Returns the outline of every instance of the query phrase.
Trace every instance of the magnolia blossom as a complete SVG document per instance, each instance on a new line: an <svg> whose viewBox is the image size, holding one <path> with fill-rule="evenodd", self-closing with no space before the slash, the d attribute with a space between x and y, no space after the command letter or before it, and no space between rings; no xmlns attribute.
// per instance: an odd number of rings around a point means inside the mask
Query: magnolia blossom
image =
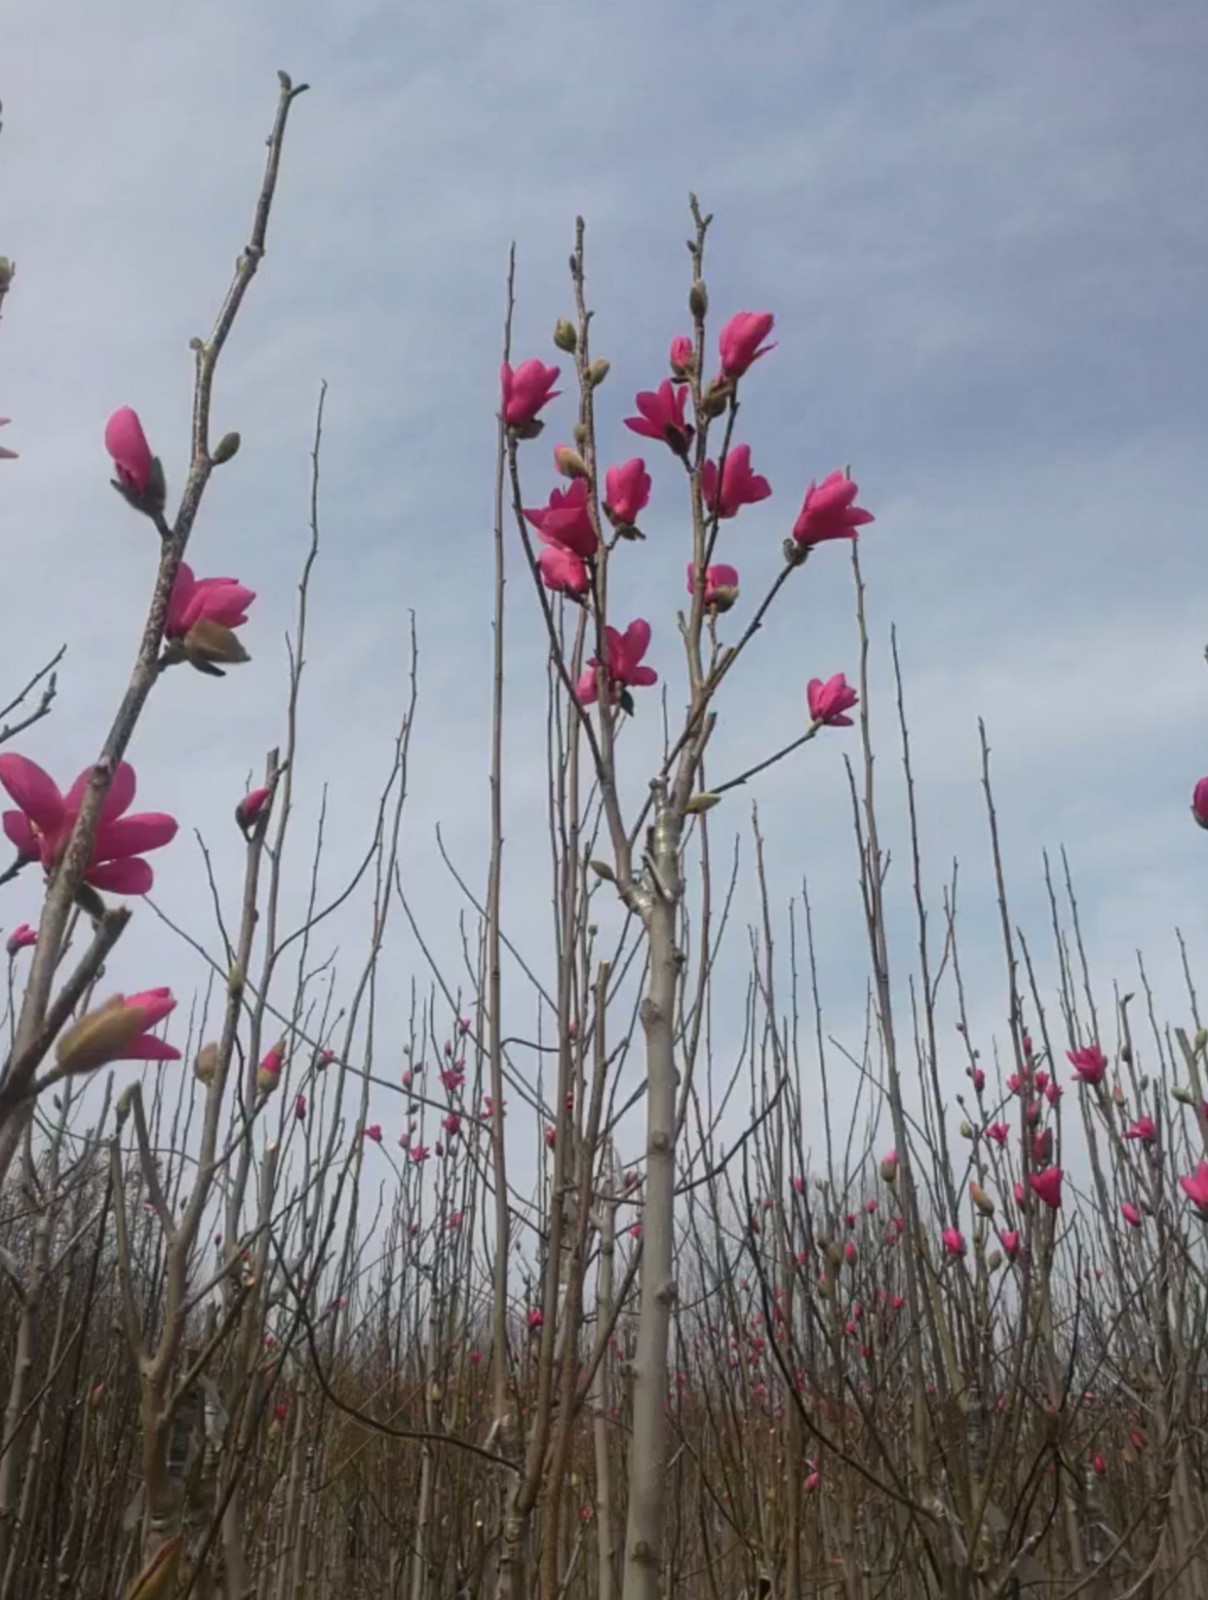
<svg viewBox="0 0 1208 1600"><path fill-rule="evenodd" d="M176 1002L169 988L161 987L128 996L116 995L96 1010L85 1014L61 1035L56 1046L56 1057L61 1071L70 1074L88 1072L108 1063L125 1060L166 1062L180 1060L180 1053L175 1047L156 1037L150 1031L175 1008Z"/></svg>
<svg viewBox="0 0 1208 1600"><path fill-rule="evenodd" d="M701 470L702 492L706 506L723 519L733 518L743 506L760 502L770 496L772 492L769 480L751 470L751 451L749 445L741 444L732 448L725 456L720 476L720 489L717 465L707 459Z"/></svg>
<svg viewBox="0 0 1208 1600"><path fill-rule="evenodd" d="M1018 1230L1000 1229L997 1234L1005 1253L1009 1259L1014 1260L1018 1256L1020 1247L1020 1234Z"/></svg>
<svg viewBox="0 0 1208 1600"><path fill-rule="evenodd" d="M155 875L141 855L164 846L177 834L176 819L160 812L124 816L136 795L135 770L125 762L118 764L101 807L85 880L96 888L119 894L142 895L150 890ZM94 768L83 771L65 796L46 772L29 760L13 753L0 754L0 782L20 809L3 813L3 831L25 861L39 859L48 873L56 866L71 836Z"/></svg>
<svg viewBox="0 0 1208 1600"><path fill-rule="evenodd" d="M633 458L625 462L608 468L605 478L606 496L604 508L615 525L632 526L649 503L651 493L652 481L643 458Z"/></svg>
<svg viewBox="0 0 1208 1600"><path fill-rule="evenodd" d="M582 558L593 557L598 543L588 507L589 486L585 479L575 479L566 489L554 488L545 507L523 510L524 517L538 532L543 542L569 549Z"/></svg>
<svg viewBox="0 0 1208 1600"><path fill-rule="evenodd" d="M1001 1147L1006 1143L1010 1131L1008 1123L996 1122L988 1125L986 1129L986 1135Z"/></svg>
<svg viewBox="0 0 1208 1600"><path fill-rule="evenodd" d="M534 421L542 408L560 393L552 388L558 378L560 369L556 367L548 367L536 357L522 363L514 369L506 360L501 367L502 410L505 423L512 427L522 427Z"/></svg>
<svg viewBox="0 0 1208 1600"><path fill-rule="evenodd" d="M236 579L228 577L197 579L187 563L181 562L165 615L164 636L170 638L184 638L195 624L204 620L215 622L232 629L246 622L248 608L255 598L255 593L241 585Z"/></svg>
<svg viewBox="0 0 1208 1600"><path fill-rule="evenodd" d="M873 522L873 514L853 504L859 491L857 484L843 473L835 470L819 484L811 481L792 531L792 537L799 547L808 548L825 541L843 538L856 538L858 527Z"/></svg>
<svg viewBox="0 0 1208 1600"><path fill-rule="evenodd" d="M1063 1168L1055 1166L1038 1173L1031 1174L1029 1180L1031 1189L1045 1205L1054 1210L1059 1209L1062 1204L1062 1192Z"/></svg>
<svg viewBox="0 0 1208 1600"><path fill-rule="evenodd" d="M544 1325L544 1313L538 1308L533 1307L527 1312L527 1324L530 1330L538 1330Z"/></svg>
<svg viewBox="0 0 1208 1600"><path fill-rule="evenodd" d="M677 378L682 378L691 373L695 364L695 348L693 339L686 335L677 335L672 339L669 354L669 362L673 375Z"/></svg>
<svg viewBox="0 0 1208 1600"><path fill-rule="evenodd" d="M252 789L238 804L235 814L237 823L242 830L248 831L261 815L272 796L272 788L265 786Z"/></svg>
<svg viewBox="0 0 1208 1600"><path fill-rule="evenodd" d="M104 437L105 447L113 461L118 482L128 491L139 496L145 494L150 484L154 467L154 459L137 413L131 407L122 407L111 415L106 425Z"/></svg>
<svg viewBox="0 0 1208 1600"><path fill-rule="evenodd" d="M1179 1181L1180 1186L1191 1202L1204 1217L1208 1219L1208 1161L1201 1160L1198 1164L1195 1174L1190 1176L1180 1176Z"/></svg>
<svg viewBox="0 0 1208 1600"><path fill-rule="evenodd" d="M678 455L684 456L694 434L694 428L686 421L685 410L690 391L686 385L674 385L670 379L663 379L657 390L638 393L635 402L640 416L625 419L625 424L632 432L664 442Z"/></svg>
<svg viewBox="0 0 1208 1600"><path fill-rule="evenodd" d="M723 613L729 610L738 598L739 586L739 575L736 568L729 564L719 563L708 566L705 571L703 602L706 611ZM690 596L696 593L696 565L690 562L687 566L687 589Z"/></svg>
<svg viewBox="0 0 1208 1600"><path fill-rule="evenodd" d="M277 1041L263 1056L257 1068L257 1086L262 1094L271 1094L278 1086L285 1059L285 1041Z"/></svg>
<svg viewBox="0 0 1208 1600"><path fill-rule="evenodd" d="M1141 1216L1137 1207L1132 1202L1124 1202L1121 1206L1121 1212L1126 1222L1133 1228L1140 1228L1142 1224Z"/></svg>
<svg viewBox="0 0 1208 1600"><path fill-rule="evenodd" d="M1192 805L1192 812L1195 819L1201 827L1208 828L1208 776L1200 779L1196 784L1193 792Z"/></svg>
<svg viewBox="0 0 1208 1600"><path fill-rule="evenodd" d="M776 346L763 343L775 323L771 312L737 312L725 325L719 333L719 348L723 374L730 379L744 375L753 363Z"/></svg>
<svg viewBox="0 0 1208 1600"><path fill-rule="evenodd" d="M650 644L651 632L649 623L640 618L632 621L623 634L610 626L606 628L607 666L605 675L610 699L615 700L620 692L629 688L653 686L658 680L657 671L641 663ZM584 705L594 703L598 696L597 659L593 658L580 677L575 689L576 698Z"/></svg>
<svg viewBox="0 0 1208 1600"><path fill-rule="evenodd" d="M22 949L34 946L37 941L37 931L27 923L20 923L13 931L6 942L6 951L11 959Z"/></svg>
<svg viewBox="0 0 1208 1600"><path fill-rule="evenodd" d="M1107 1068L1107 1058L1097 1045L1093 1044L1067 1053L1067 1057L1080 1081L1093 1085L1099 1084L1104 1078ZM1037 1075L1038 1084L1043 1091L1043 1085L1039 1085L1040 1074Z"/></svg>
<svg viewBox="0 0 1208 1600"><path fill-rule="evenodd" d="M1157 1137L1157 1131L1155 1122L1152 1116L1145 1114L1133 1121L1125 1131L1124 1138L1132 1140L1140 1140L1146 1144L1155 1142Z"/></svg>
<svg viewBox="0 0 1208 1600"><path fill-rule="evenodd" d="M375 1143L380 1144L383 1138L383 1132L380 1124L374 1124L366 1126L363 1130L363 1138Z"/></svg>
<svg viewBox="0 0 1208 1600"><path fill-rule="evenodd" d="M964 1257L967 1248L965 1239L960 1230L954 1227L949 1227L942 1232L942 1240L945 1251L950 1255L957 1257Z"/></svg>
<svg viewBox="0 0 1208 1600"><path fill-rule="evenodd" d="M839 673L824 682L816 678L810 680L807 686L807 703L812 723L830 726L852 726L852 719L844 714L858 703L858 693L847 682L844 674Z"/></svg>

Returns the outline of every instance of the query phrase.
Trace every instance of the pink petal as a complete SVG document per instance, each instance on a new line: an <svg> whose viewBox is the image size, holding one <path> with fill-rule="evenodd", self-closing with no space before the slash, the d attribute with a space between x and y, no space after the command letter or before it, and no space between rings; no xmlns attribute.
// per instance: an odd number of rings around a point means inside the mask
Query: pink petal
<svg viewBox="0 0 1208 1600"><path fill-rule="evenodd" d="M133 800L136 790L136 778L133 768L127 763L123 762L118 765L102 806L100 818L101 825L120 817L129 807ZM94 768L88 767L81 773L69 791L65 799L66 810L75 817L82 806L85 792Z"/></svg>
<svg viewBox="0 0 1208 1600"><path fill-rule="evenodd" d="M17 850L20 855L35 860L40 852L28 819L24 813L19 811L5 811L1 820L4 833Z"/></svg>
<svg viewBox="0 0 1208 1600"><path fill-rule="evenodd" d="M45 771L28 759L16 754L0 754L0 781L21 810L44 833L53 835L62 825L67 809L62 795L54 781Z"/></svg>
<svg viewBox="0 0 1208 1600"><path fill-rule="evenodd" d="M180 1051L174 1046L152 1034L144 1034L136 1037L124 1050L118 1059L156 1061L176 1061L181 1059Z"/></svg>
<svg viewBox="0 0 1208 1600"><path fill-rule="evenodd" d="M129 857L91 867L85 875L87 881L97 888L118 894L141 895L149 892L153 884L155 874L149 864L140 857Z"/></svg>
<svg viewBox="0 0 1208 1600"><path fill-rule="evenodd" d="M99 863L142 854L163 847L175 837L178 830L177 820L168 814L146 813L125 817L98 828L94 851L94 860Z"/></svg>

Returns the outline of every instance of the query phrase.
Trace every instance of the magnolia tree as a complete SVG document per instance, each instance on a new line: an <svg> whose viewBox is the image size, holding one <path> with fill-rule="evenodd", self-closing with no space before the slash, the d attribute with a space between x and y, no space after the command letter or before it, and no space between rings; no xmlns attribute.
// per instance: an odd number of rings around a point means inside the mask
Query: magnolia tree
<svg viewBox="0 0 1208 1600"><path fill-rule="evenodd" d="M45 880L41 916L8 934L10 1042L0 1086L0 1382L0 1597L369 1597L733 1595L959 1597L1208 1593L1205 1046L1189 962L1185 1024L1162 1025L1142 966L1146 1019L1135 1031L1128 993L1098 1010L1070 878L1048 875L1055 967L1051 985L1010 915L984 740L984 779L1008 999L1004 1039L984 1061L967 997L955 877L944 887L938 944L928 918L904 690L896 679L917 946L907 958L910 1026L897 1023L868 704L869 647L856 535L871 519L848 472L829 471L796 497L759 593L730 560L729 524L772 493L739 429L742 394L771 378L773 314L740 311L713 327L704 267L710 218L692 201L688 317L633 406L607 407L609 362L593 353L582 222L570 264L574 313L555 324L556 360L512 359L510 278L499 405L490 797L484 894L447 866L466 909L459 976L437 958L409 897L399 855L416 691L415 667L363 858L335 896L320 896L321 830L306 864L291 853L306 626L319 534L320 399L311 480L311 535L291 642L284 740L234 812L245 853L238 887L210 871L216 942L175 930L208 975L182 1039L173 990L98 988L178 820L135 807L130 750L151 694L172 695L181 665L215 678L246 662L254 593L185 560L210 477L238 453L238 435L211 436L214 372L264 250L288 116L301 90L284 76L251 234L209 339L197 341L190 467L171 519L166 474L134 410L116 410L103 430L117 492L159 537L159 563L131 678L95 761L67 789L14 747L0 752L9 871ZM755 818L747 983L721 963L737 868L723 889L711 841L723 798L825 731L855 728L848 769L868 955L867 1028L854 1050L825 1033L811 902L774 903ZM852 554L861 670L808 679L804 724L745 770L725 770L726 689L785 587L844 540ZM521 560L547 643L551 938L539 960L516 947L504 894L505 573ZM686 583L650 620L620 611L615 597L644 556L641 520L678 505ZM427 964L403 1016L383 1023L378 1002L388 918L400 909ZM367 917L363 952L337 970L318 947L328 917L355 902ZM7 708L6 745L53 708L55 660ZM610 464L599 449L606 415L649 443L650 454ZM633 730L682 659L657 741ZM714 1053L714 1016L725 1013L736 1057ZM553 415L567 431L552 455L536 442ZM402 1131L371 1118L399 1103ZM1192 808L1208 827L1208 778Z"/></svg>

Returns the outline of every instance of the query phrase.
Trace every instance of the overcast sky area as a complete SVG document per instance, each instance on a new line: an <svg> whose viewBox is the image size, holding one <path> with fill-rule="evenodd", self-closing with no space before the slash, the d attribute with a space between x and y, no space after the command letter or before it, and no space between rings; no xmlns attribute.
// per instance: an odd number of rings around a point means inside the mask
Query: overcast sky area
<svg viewBox="0 0 1208 1600"><path fill-rule="evenodd" d="M1203 204L1208 18L1200 0L1048 0L1044 3L647 0L419 4L278 0L170 8L143 0L9 0L0 62L0 249L18 263L0 327L0 409L20 461L0 467L5 689L67 642L55 713L13 745L67 782L95 756L128 676L155 567L155 533L110 490L101 433L110 410L134 405L177 491L187 462L192 335L207 333L248 230L281 68L312 86L293 111L267 253L218 375L213 431L240 430L242 453L214 477L188 556L199 574L234 574L259 593L244 635L254 661L219 683L178 668L159 684L132 747L141 808L174 811L182 833L156 860L156 900L213 950L214 923L194 829L211 845L228 915L235 918L242 857L231 809L284 730L285 649L307 537L310 444L320 380L329 382L314 620L302 725L293 905L300 904L322 785L330 792L323 885L335 891L365 846L407 688L408 614L415 612L422 661L401 872L432 948L456 979L460 897L434 851L435 826L476 893L485 876L495 410L507 248L517 241L516 355L555 359L549 331L573 305L565 266L577 213L586 217L594 351L613 363L597 405L606 460L644 453L656 481L646 538L612 565L616 621L646 616L673 717L685 695L677 628L688 539L680 475L668 452L623 430L635 394L664 377L669 337L686 330L688 190L714 214L707 275L717 322L739 309L773 309L778 347L745 380L739 433L776 492L724 528L718 556L740 567L744 596L722 630L734 638L779 558L807 481L849 463L876 521L861 540L873 643L874 713L903 1021L914 942L887 635L899 632L934 917L953 857L961 857L965 970L982 1050L1005 1028L1006 999L979 782L978 716L989 730L1012 910L1052 979L1041 852L1068 847L1099 1004L1136 983L1135 950L1144 949L1164 1018L1187 1022L1174 929L1184 929L1197 971L1208 946L1207 839L1189 819L1190 789L1208 765L1204 573L1208 222ZM810 882L828 1027L858 1052L867 966L843 758L859 750L852 730L829 732L712 813L713 844L725 857L757 799L779 932L804 877ZM858 668L847 547L826 546L795 579L723 698L709 775L720 782L802 731L805 679ZM514 529L509 537L506 932L539 963L548 942L544 635ZM168 983L186 1000L206 972L143 908L108 972L116 989ZM431 979L397 912L384 965L380 1072L396 1077L409 983ZM719 1072L740 1030L752 881L745 872L731 936L733 1017L718 1017ZM659 734L659 691L646 691L625 744L627 792L641 796ZM568 394L522 460L529 505L554 486L548 451L574 420ZM351 984L368 928L363 899L318 942ZM0 925L37 920L40 886L30 871L4 890ZM950 991L941 1004L943 1082L956 1092L964 1065ZM517 1033L533 1030L528 993L509 978ZM372 1103L391 1138L404 1108L384 1091Z"/></svg>

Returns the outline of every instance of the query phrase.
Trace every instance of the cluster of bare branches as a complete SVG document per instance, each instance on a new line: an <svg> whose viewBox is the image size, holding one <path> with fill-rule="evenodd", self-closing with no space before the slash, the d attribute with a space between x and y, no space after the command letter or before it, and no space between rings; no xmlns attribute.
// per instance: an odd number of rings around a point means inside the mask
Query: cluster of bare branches
<svg viewBox="0 0 1208 1600"><path fill-rule="evenodd" d="M908 953L890 941L869 702L870 640L852 537L860 680L811 684L809 728L748 770L708 782L729 677L814 549L867 521L844 474L811 489L769 589L743 614L735 569L715 561L722 522L767 491L735 438L740 394L772 318L743 312L721 335L722 372L708 380L707 217L692 200L690 333L674 341L671 380L641 399L642 427L683 476L690 602L678 619L687 694L678 726L666 709L651 771L633 729L650 629L617 626L615 564L639 558L645 465L602 471L595 423L609 364L593 354L582 222L569 266L576 312L553 335L574 368L574 443L555 452L567 486L534 511L522 486L556 374L538 360L512 367L510 273L494 531L496 609L487 881L481 894L446 860L461 909L461 970L443 966L399 863L419 679L417 645L365 852L336 895L320 894L328 817L299 858L294 790L312 582L320 547L321 394L313 444L309 538L292 635L283 737L237 814L245 848L239 884L207 866L215 932L207 938L142 901L207 975L169 1046L166 990L102 1001L96 987L132 913L114 903L114 812L126 747L168 668L186 661L211 676L244 661L236 613L185 607L194 581L183 560L210 475L238 450L236 435L209 444L215 366L262 256L295 86L284 76L251 234L210 337L197 342L191 465L174 520L165 515L162 471L127 415L112 436L118 490L158 531L159 567L129 686L92 767L58 813L8 766L25 821L11 875L41 866L47 887L40 923L9 938L7 1045L0 1096L0 1599L353 1600L780 1595L875 1600L1208 1594L1206 1048L1188 963L1183 1025L1162 1022L1143 965L1134 992L1097 999L1068 869L1047 874L1055 987L1010 911L985 739L983 768L1006 997L1000 1038L979 1039L967 1004L954 868L936 926L929 914L904 691L894 648L916 937ZM743 985L721 967L743 857L716 854L722 799L859 706L848 772L867 946L866 1024L855 1047L824 1027L815 918L804 882L788 901L770 886L757 811L747 842L756 897ZM523 950L504 893L507 573L519 557L548 641L549 952ZM59 655L1 713L0 745L51 709ZM405 983L385 967L387 928L400 915L428 966ZM332 915L363 914L363 946L335 963L321 944ZM384 990L409 995L400 1039ZM382 1102L400 1107L401 1132L372 1120ZM142 817L140 838L163 843L163 821Z"/></svg>

